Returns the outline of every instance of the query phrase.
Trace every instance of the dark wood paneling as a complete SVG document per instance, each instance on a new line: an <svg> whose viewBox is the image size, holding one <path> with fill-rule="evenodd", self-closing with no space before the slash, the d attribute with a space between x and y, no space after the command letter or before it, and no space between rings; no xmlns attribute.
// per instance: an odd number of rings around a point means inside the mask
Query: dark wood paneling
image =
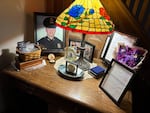
<svg viewBox="0 0 150 113"><path fill-rule="evenodd" d="M146 38L150 37L150 35L149 31L150 27L147 25L150 25L149 17L150 13L150 1L148 0L128 0L128 3L127 0L122 0L123 3L126 7L128 11L129 9L129 12L133 17L137 23L138 23L140 27L139 29L144 32Z"/></svg>
<svg viewBox="0 0 150 113"><path fill-rule="evenodd" d="M73 1L74 0L47 0L47 12L57 15L58 15L70 5Z"/></svg>

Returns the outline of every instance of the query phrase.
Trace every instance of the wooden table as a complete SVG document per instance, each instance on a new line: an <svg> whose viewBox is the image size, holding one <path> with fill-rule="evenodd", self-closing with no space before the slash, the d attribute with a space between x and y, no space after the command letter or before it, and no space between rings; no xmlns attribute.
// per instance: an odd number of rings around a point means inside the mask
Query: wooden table
<svg viewBox="0 0 150 113"><path fill-rule="evenodd" d="M67 80L59 76L57 72L54 67L54 64L50 64L47 60L47 65L39 69L28 71L22 70L18 72L12 69L13 68L4 69L2 73L7 75L18 80L23 85L19 85L23 90L24 88L26 92L28 88L29 93L34 94L42 98L47 98L44 100L50 101L50 99L48 99L48 94L51 94L56 95L72 102L88 108L93 109L99 112L106 113L130 113L131 111L131 103L129 99L127 98L123 99L123 100L120 107L119 107L115 104L113 102L99 87L99 82L100 84L101 79L96 79L92 78L80 81L73 81ZM100 59L94 59L94 63L95 62L102 66L104 64L102 64ZM47 92L47 95L43 93L39 94L38 92L39 90L43 91L42 90Z"/></svg>

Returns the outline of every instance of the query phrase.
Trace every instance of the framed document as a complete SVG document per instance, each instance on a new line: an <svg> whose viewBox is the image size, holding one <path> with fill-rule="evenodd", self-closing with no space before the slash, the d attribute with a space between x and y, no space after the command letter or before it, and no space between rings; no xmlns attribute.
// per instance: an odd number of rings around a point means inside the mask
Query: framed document
<svg viewBox="0 0 150 113"><path fill-rule="evenodd" d="M129 85L135 74L135 72L129 68L117 61L113 59L112 60L109 67L106 72L105 75L100 83L99 87L110 97L113 101L114 102L118 105L119 105L128 88Z"/></svg>
<svg viewBox="0 0 150 113"><path fill-rule="evenodd" d="M129 45L127 46L132 46L136 43L137 39L137 38L130 35L125 34L117 31L115 31L109 36L108 36L103 48L101 53L101 57L107 64L111 64L110 63L113 58L114 60L116 56L115 56L117 51L116 51L118 48L120 44Z"/></svg>

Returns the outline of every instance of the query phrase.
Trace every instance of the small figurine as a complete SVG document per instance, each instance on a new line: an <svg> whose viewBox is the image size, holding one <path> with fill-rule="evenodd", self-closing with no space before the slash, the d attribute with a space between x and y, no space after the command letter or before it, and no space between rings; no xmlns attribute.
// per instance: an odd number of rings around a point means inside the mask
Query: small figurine
<svg viewBox="0 0 150 113"><path fill-rule="evenodd" d="M55 63L55 55L53 54L49 54L48 57L50 63Z"/></svg>

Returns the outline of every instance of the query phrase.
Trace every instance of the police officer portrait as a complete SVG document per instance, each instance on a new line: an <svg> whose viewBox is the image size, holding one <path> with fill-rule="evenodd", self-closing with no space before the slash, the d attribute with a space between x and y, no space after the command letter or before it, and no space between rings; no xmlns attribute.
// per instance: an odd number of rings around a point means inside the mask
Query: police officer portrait
<svg viewBox="0 0 150 113"><path fill-rule="evenodd" d="M36 43L40 45L42 50L42 51L47 52L55 52L55 53L63 51L65 45L65 41L64 37L65 33L63 32L65 32L62 28L58 27L55 25L56 17L54 16L50 16L42 14L36 13L35 16L35 25L36 23L35 28L36 26L35 33L35 39Z"/></svg>

